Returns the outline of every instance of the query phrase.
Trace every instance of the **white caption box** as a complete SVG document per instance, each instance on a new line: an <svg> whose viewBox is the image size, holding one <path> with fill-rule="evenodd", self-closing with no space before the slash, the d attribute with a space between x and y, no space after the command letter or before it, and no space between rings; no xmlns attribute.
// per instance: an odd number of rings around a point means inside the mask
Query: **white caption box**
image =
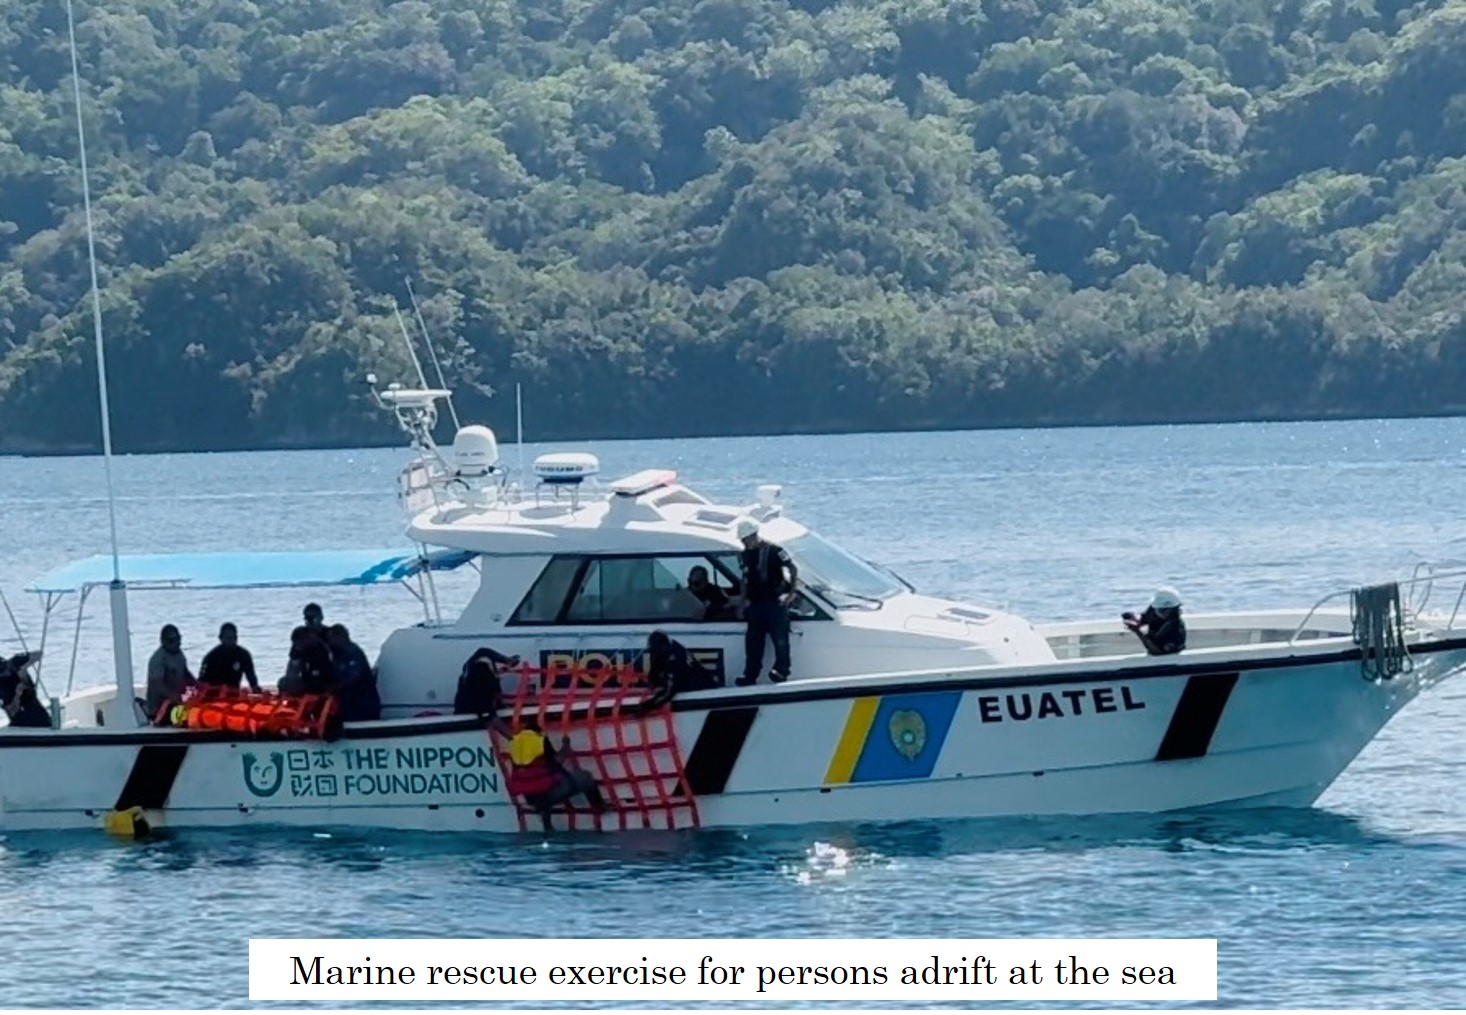
<svg viewBox="0 0 1466 1015"><path fill-rule="evenodd" d="M979 1002L993 1000L1216 1000L1217 950L1214 939L250 939L249 999L304 1002L339 1000L429 1001L744 1001L935 1000Z"/></svg>

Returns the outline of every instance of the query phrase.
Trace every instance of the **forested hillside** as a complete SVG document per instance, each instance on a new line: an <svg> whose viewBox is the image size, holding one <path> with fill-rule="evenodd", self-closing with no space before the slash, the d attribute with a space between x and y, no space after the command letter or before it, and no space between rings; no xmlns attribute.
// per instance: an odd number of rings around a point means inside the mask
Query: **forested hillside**
<svg viewBox="0 0 1466 1015"><path fill-rule="evenodd" d="M124 449L266 446L374 440L391 433L360 382L366 370L409 379L393 303L405 305L408 276L469 414L510 422L514 381L524 383L535 436L621 435L1463 411L1466 394L1466 0L531 0L77 0L116 441ZM85 244L62 2L0 0L0 450L60 450L97 445Z"/></svg>

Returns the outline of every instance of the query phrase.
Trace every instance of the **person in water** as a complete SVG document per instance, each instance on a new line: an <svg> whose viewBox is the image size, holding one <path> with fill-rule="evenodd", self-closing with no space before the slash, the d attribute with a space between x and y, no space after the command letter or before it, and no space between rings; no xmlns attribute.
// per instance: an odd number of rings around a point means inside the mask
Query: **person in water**
<svg viewBox="0 0 1466 1015"><path fill-rule="evenodd" d="M526 804L540 815L545 832L552 831L551 814L553 809L582 794L591 808L598 813L606 810L606 802L594 777L575 765L573 752L567 737L562 739L559 751L555 750L533 721L529 720L524 728L514 735L509 745L509 753L514 762L506 784L509 792L523 797Z"/></svg>
<svg viewBox="0 0 1466 1015"><path fill-rule="evenodd" d="M1122 620L1126 627L1137 635L1147 652L1152 655L1166 655L1179 653L1184 650L1186 643L1186 629L1181 614L1182 601L1177 590L1167 585L1156 590L1149 606L1139 616L1129 610L1122 614Z"/></svg>
<svg viewBox="0 0 1466 1015"><path fill-rule="evenodd" d="M28 672L29 668L41 660L42 653L38 651L18 654L8 659L0 658L0 703L9 719L9 726L20 728L51 728L51 716L39 701L35 683Z"/></svg>
<svg viewBox="0 0 1466 1015"><path fill-rule="evenodd" d="M219 644L209 651L203 658L198 679L201 684L230 688L237 691L246 679L252 691L259 692L260 687L251 653L239 645L236 625L230 621L221 625L219 632Z"/></svg>

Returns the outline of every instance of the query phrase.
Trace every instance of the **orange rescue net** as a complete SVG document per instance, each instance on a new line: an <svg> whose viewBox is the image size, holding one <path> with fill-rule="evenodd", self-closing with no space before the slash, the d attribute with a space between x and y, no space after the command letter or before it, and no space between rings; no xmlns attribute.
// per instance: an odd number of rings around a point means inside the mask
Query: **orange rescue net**
<svg viewBox="0 0 1466 1015"><path fill-rule="evenodd" d="M507 736L502 728L490 726L490 736L501 771L513 772L508 741L532 719L555 749L568 738L576 765L594 776L609 806L598 813L579 798L551 809L552 820L569 830L609 830L698 828L698 807L687 780L669 703L653 701L653 692L629 666L608 666L591 669L535 669L526 666L512 672L519 674L518 686L509 699L512 707ZM529 830L531 817L538 821L538 812L519 796L514 797L521 831Z"/></svg>

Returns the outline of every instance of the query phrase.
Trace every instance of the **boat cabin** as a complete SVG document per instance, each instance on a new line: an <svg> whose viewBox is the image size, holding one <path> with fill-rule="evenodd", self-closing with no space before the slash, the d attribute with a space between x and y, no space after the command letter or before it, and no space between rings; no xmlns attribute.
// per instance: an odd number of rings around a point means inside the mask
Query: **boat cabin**
<svg viewBox="0 0 1466 1015"><path fill-rule="evenodd" d="M598 465L591 456L547 456L536 463L536 473L553 477L526 494L498 497L487 503L473 496L432 505L413 518L408 533L420 544L478 556L481 584L456 621L397 630L385 641L379 661L379 686L390 715L431 710L451 701L460 664L480 644L544 668L640 666L649 633L660 629L684 644L703 666L728 683L743 673L745 625L736 610L713 612L691 589L690 575L697 569L736 604L742 583L741 544L735 528L743 517L759 521L761 537L786 549L799 571L799 584L790 607L793 680L806 680L904 669L1035 663L1054 660L1054 652L1030 624L1010 615L917 595L897 578L844 550L782 513L777 486L760 487L753 505L717 505L680 483L670 470L648 470L609 484L602 496L584 487Z"/></svg>

